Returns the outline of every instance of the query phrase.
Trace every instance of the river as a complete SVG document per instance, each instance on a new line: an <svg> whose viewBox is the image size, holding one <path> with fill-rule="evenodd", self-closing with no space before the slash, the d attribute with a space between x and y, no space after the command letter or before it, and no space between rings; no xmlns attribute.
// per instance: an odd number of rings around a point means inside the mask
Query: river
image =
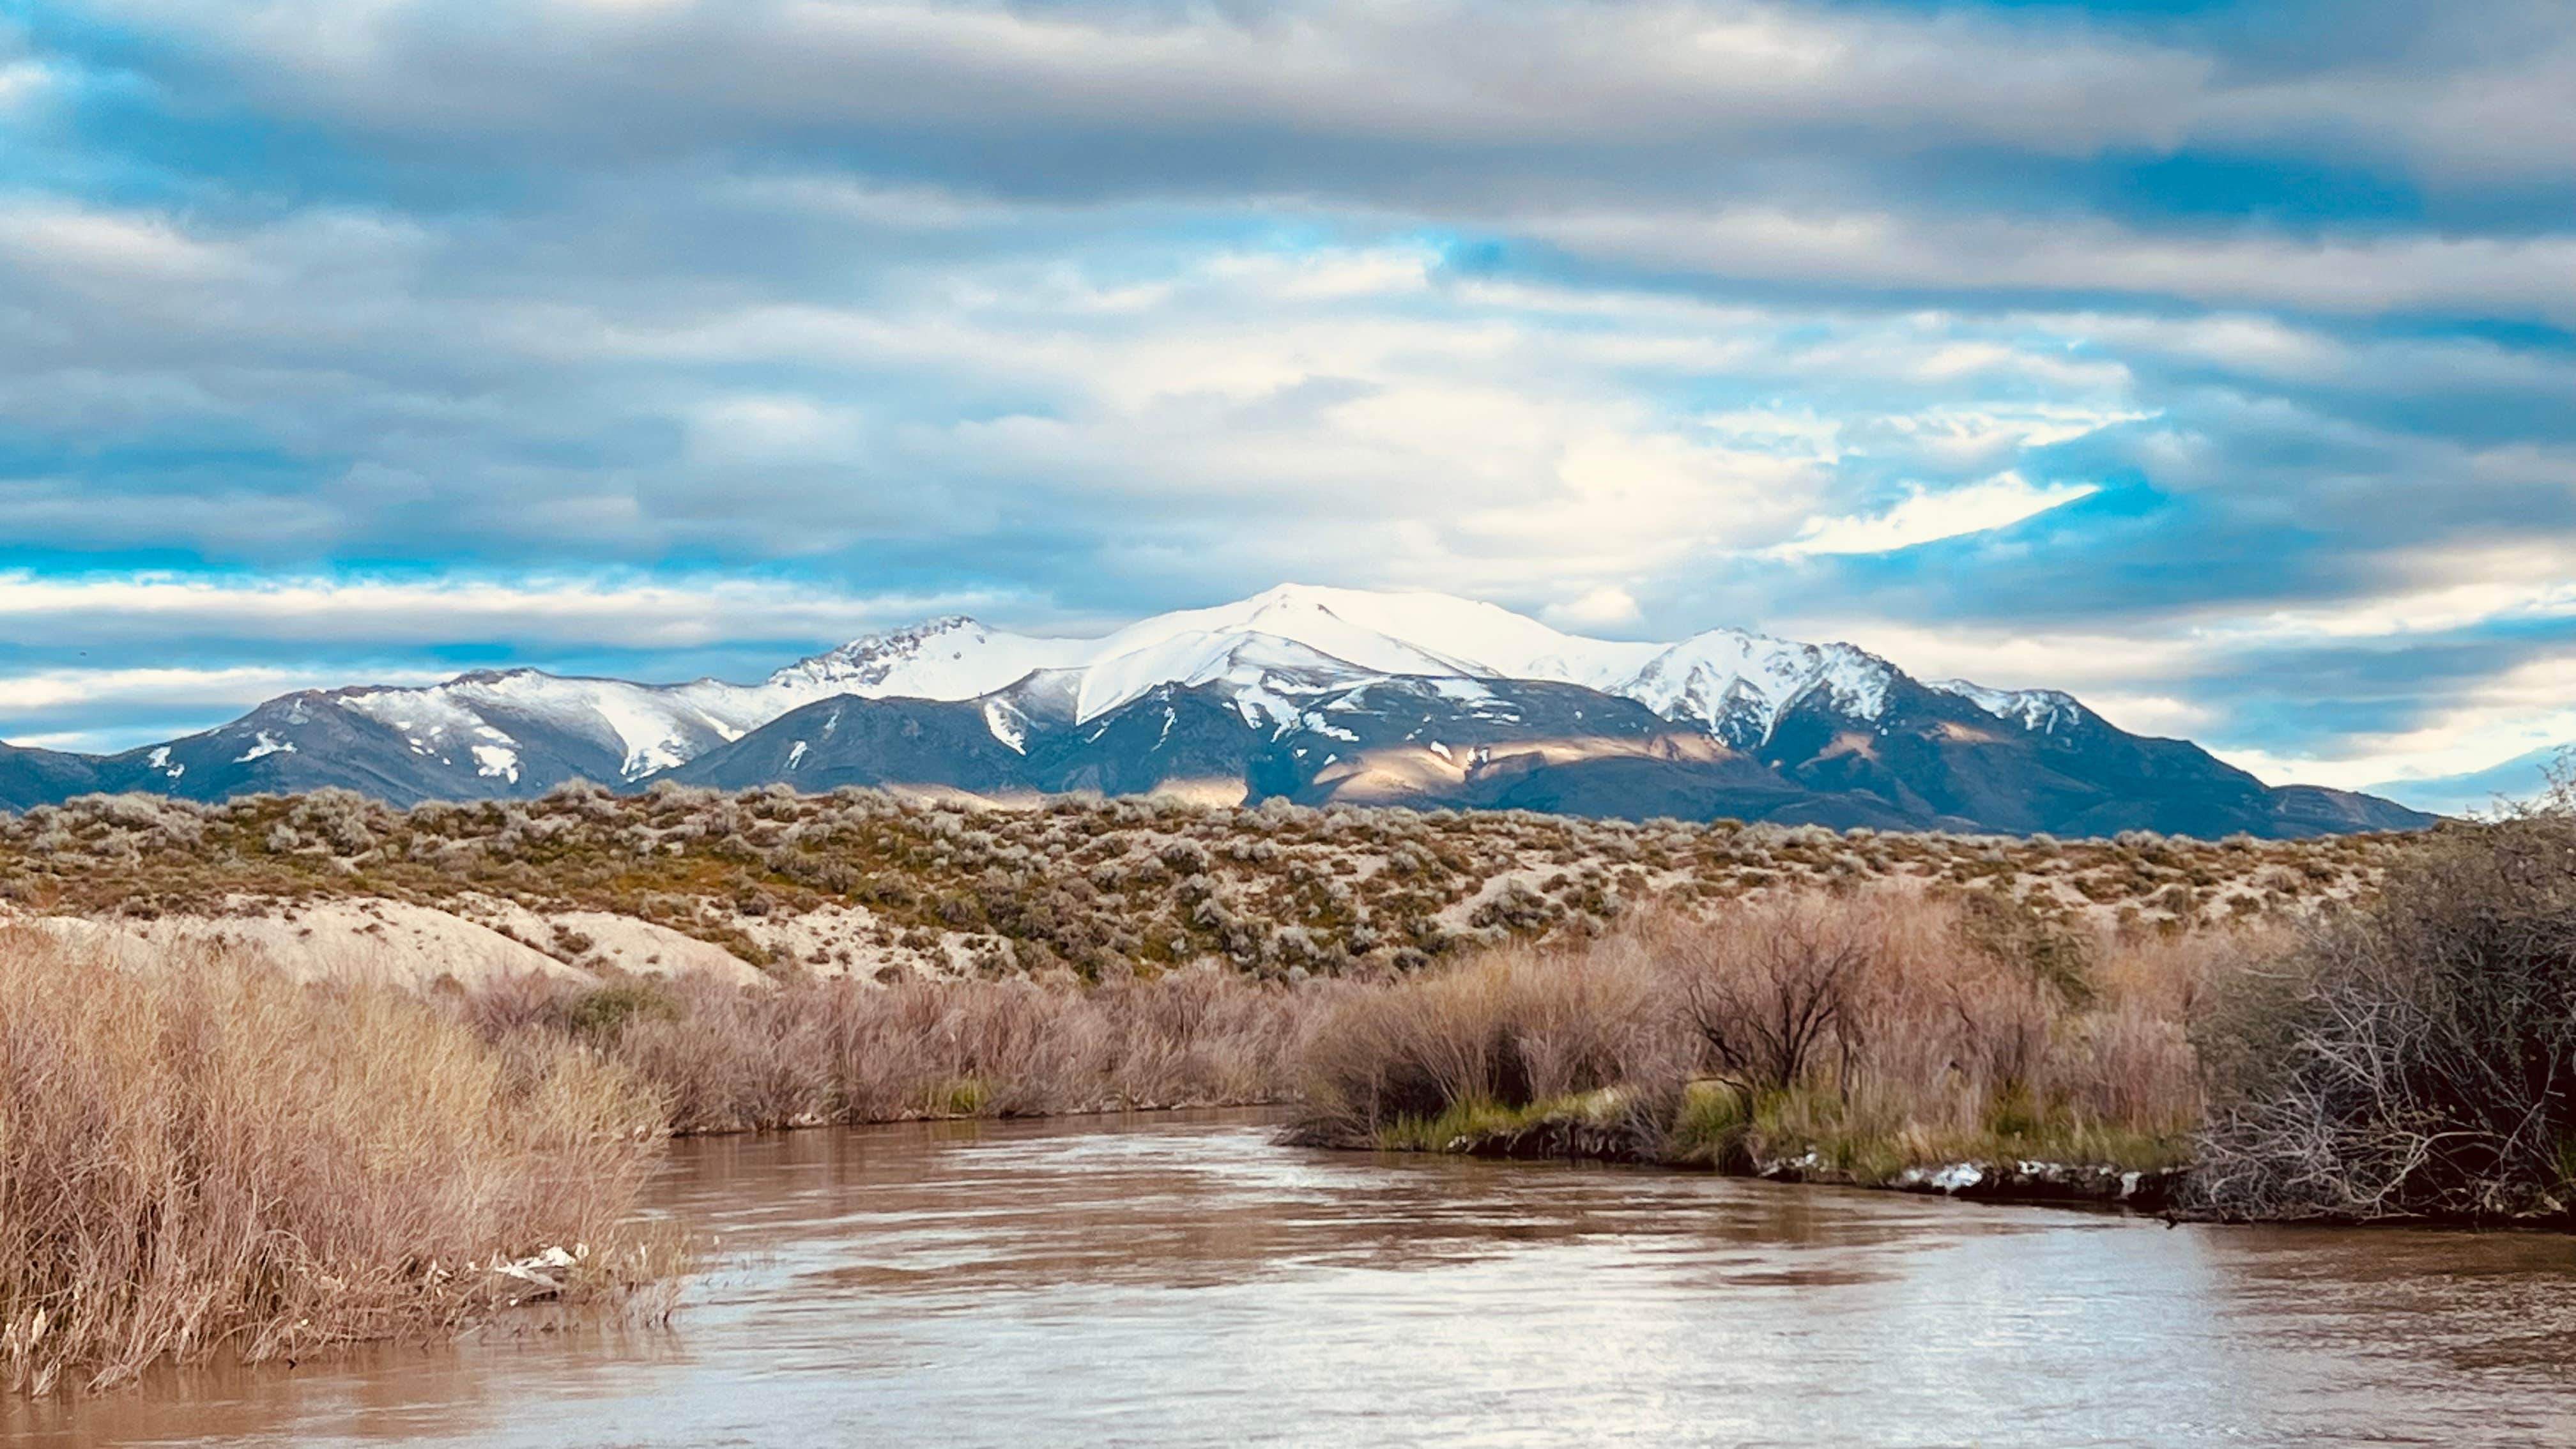
<svg viewBox="0 0 2576 1449"><path fill-rule="evenodd" d="M1278 1148L1258 1114L1209 1113L1050 1122L917 1125L678 1141L652 1201L720 1241L668 1330L542 1332L514 1323L452 1347L385 1347L303 1364L163 1373L131 1393L0 1408L12 1444L563 1445L1965 1445L2576 1444L2576 1241L2548 1235L2182 1227L2106 1214L1978 1205L1649 1170L1339 1154Z"/></svg>

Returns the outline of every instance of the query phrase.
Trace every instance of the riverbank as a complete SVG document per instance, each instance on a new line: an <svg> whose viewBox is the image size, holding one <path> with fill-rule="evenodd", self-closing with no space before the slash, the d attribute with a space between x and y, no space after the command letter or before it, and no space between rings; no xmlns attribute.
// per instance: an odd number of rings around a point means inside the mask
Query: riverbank
<svg viewBox="0 0 2576 1449"><path fill-rule="evenodd" d="M1723 1122L1730 1110L1707 1099L1734 1090L1723 1082L1688 1083L1677 1121L1659 1126L1655 1112L1615 1089L1514 1109L1485 1105L1454 1109L1433 1120L1406 1119L1365 1137L1341 1133L1306 1120L1280 1133L1283 1145L1340 1150L1411 1152L1518 1161L1595 1161L1683 1170L1700 1169L1771 1182L1878 1189L1983 1202L2115 1206L2146 1213L2171 1214L2180 1202L2190 1174L2168 1145L2152 1146L2134 1159L2151 1165L2046 1161L2006 1153L1887 1167L1832 1159L1811 1144L1795 1152L1756 1158L1733 1135L1703 1136L1711 1120Z"/></svg>
<svg viewBox="0 0 2576 1449"><path fill-rule="evenodd" d="M2124 1202L2170 1214L2236 1221L2458 1221L2565 1227L2576 1221L2576 1111L2559 1085L2576 1067L2576 822L2550 812L2449 834L2409 855L2370 898L2289 924L2146 936L2083 930L2005 898L1868 890L1738 903L1709 915L1648 920L1592 940L1510 948L1410 982L1329 1017L1314 1037L1296 1140L1328 1145L1502 1156L1566 1156L1701 1166L1744 1175L1976 1196Z"/></svg>
<svg viewBox="0 0 2576 1449"><path fill-rule="evenodd" d="M1707 1168L1742 1176L1962 1194L2166 1204L2206 1107L2191 1025L2213 975L2287 944L2280 932L2131 937L2089 932L1993 898L1865 889L1744 903L1707 916L1650 918L1585 942L1500 950L1339 1009L1318 1028L1302 1082L1306 1107L1293 1137L1308 1144L1512 1157L1579 1157Z"/></svg>
<svg viewBox="0 0 2576 1449"><path fill-rule="evenodd" d="M151 1363L290 1359L361 1340L440 1337L528 1299L664 1311L659 1293L688 1260L687 1228L637 1222L634 1195L664 1137L941 1118L1020 1117L1288 1101L1307 1032L1354 984L1266 982L1211 966L1088 987L1014 980L898 981L808 977L747 987L728 972L597 980L536 973L416 989L370 973L363 958L311 980L246 946L109 950L52 932L0 928L0 1390L124 1384Z"/></svg>
<svg viewBox="0 0 2576 1449"><path fill-rule="evenodd" d="M629 980L592 988L531 977L456 996L456 1009L488 1039L530 1036L572 1043L632 1072L658 1095L669 1131L686 1134L972 1116L1044 1116L1105 1111L1279 1103L1293 1099L1306 1041L1332 1005L1368 989L1346 981L1266 982L1210 966L1086 987L1015 980L905 981L890 985L844 979L804 979L754 991L702 976Z"/></svg>

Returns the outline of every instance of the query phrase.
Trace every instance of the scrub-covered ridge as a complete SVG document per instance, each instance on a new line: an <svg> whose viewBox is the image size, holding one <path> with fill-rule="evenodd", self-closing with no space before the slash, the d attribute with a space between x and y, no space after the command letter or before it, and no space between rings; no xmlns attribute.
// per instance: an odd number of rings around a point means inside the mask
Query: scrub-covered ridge
<svg viewBox="0 0 2576 1449"><path fill-rule="evenodd" d="M118 940L227 937L314 962L360 950L403 977L672 971L886 977L1150 974L1204 959L1263 976L1405 973L1471 946L1598 931L1644 905L1689 911L1751 894L1884 883L1996 897L2033 913L2137 932L2279 916L2365 889L2412 835L2207 841L2139 833L2086 841L1670 821L1631 822L1516 811L1211 806L1177 798L1057 799L1016 809L933 802L857 788L806 796L778 786L731 792L664 783L632 795L572 784L535 799L394 807L345 791L203 803L135 795L93 796L0 818L0 911Z"/></svg>

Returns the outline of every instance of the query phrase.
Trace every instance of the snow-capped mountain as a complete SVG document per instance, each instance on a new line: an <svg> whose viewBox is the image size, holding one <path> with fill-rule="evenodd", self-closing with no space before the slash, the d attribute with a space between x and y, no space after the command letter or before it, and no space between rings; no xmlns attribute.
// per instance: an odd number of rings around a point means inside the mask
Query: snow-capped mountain
<svg viewBox="0 0 2576 1449"><path fill-rule="evenodd" d="M1431 593L1388 593L1285 584L1234 604L1154 616L1095 640L1036 638L992 630L970 619L952 618L862 640L780 671L761 687L771 698L827 693L948 700L981 698L1038 671L1075 674L1076 720L1095 718L1160 685L1194 685L1230 678L1257 690L1263 649L1285 658L1281 645L1303 646L1302 669L1326 669L1346 681L1378 675L1533 680L1573 684L1638 700L1660 713L1759 741L1798 699L1821 687L1850 710L1874 714L1896 672L1887 662L1846 644L1812 646L1729 629L1712 630L1672 645L1601 640L1568 634L1494 605Z"/></svg>
<svg viewBox="0 0 2576 1449"><path fill-rule="evenodd" d="M112 757L0 749L0 804L25 805L92 789L137 789L202 798L340 784L397 800L530 795L577 776L633 787L661 777L721 784L893 784L1003 794L1075 789L1134 791L1174 785L1251 797L1530 807L1625 815L1690 815L2089 833L2126 828L2279 834L2421 823L2424 818L2370 797L2267 788L2187 743L2127 736L2061 692L1919 681L1851 644L1807 644L1721 628L1669 644L1588 639L1486 603L1429 593L1388 593L1286 585L1231 604L1157 615L1093 639L1026 636L951 617L871 636L786 666L759 682L650 685L522 670L476 672L421 689L367 686L285 695L218 729Z"/></svg>

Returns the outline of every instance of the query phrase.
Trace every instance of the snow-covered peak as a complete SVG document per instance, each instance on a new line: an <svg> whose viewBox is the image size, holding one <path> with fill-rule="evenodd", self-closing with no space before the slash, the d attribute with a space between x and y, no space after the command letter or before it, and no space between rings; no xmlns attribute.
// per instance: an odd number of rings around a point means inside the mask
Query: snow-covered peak
<svg viewBox="0 0 2576 1449"><path fill-rule="evenodd" d="M1707 631L1657 653L1635 676L1612 688L1668 717L1696 723L1738 744L1765 741L1791 708L1817 692L1839 713L1871 721L1882 716L1895 670L1883 660L1847 644L1809 645L1731 629Z"/></svg>
<svg viewBox="0 0 2576 1449"><path fill-rule="evenodd" d="M770 676L767 685L788 694L816 698L845 693L873 697L907 697L948 700L981 697L1011 684L1036 669L1065 667L1081 654L1087 641L1033 638L992 629L966 616L950 616L862 638L781 669Z"/></svg>
<svg viewBox="0 0 2576 1449"><path fill-rule="evenodd" d="M1632 676L1663 647L1657 644L1599 640L1561 632L1539 621L1489 603L1431 592L1387 592L1286 584L1235 604L1163 618L1190 621L1190 627L1231 628L1276 634L1366 666L1380 667L1368 654L1372 643L1394 642L1410 657L1388 657L1382 673L1445 673L1469 677L1533 679L1575 683L1598 689ZM1448 662L1454 667L1441 672L1412 667L1421 655Z"/></svg>
<svg viewBox="0 0 2576 1449"><path fill-rule="evenodd" d="M1086 721L1167 684L1184 688L1215 685L1236 699L1255 698L1263 704L1278 697L1314 693L1389 674L1455 675L1458 669L1385 640L1368 650L1372 665L1364 667L1287 636L1248 631L1186 632L1104 659L1082 671L1076 709L1077 721Z"/></svg>
<svg viewBox="0 0 2576 1449"><path fill-rule="evenodd" d="M948 618L865 638L776 672L768 684L791 691L956 700L982 697L1038 673L1078 672L1069 688L1078 718L1090 719L1163 684L1256 683L1263 669L1282 667L1331 674L1342 682L1389 675L1547 679L1607 688L1633 674L1660 646L1580 639L1490 604L1430 593L1382 593L1291 584L1229 604L1154 615L1095 639L1041 638L995 630L970 619Z"/></svg>
<svg viewBox="0 0 2576 1449"><path fill-rule="evenodd" d="M444 759L491 758L490 751L518 744L517 735L532 728L569 735L617 755L622 778L632 779L677 765L717 744L729 741L805 701L788 691L703 680L675 686L652 686L611 679L559 676L528 669L473 671L433 686L360 688L340 691L328 697L343 709L395 728L415 753Z"/></svg>
<svg viewBox="0 0 2576 1449"><path fill-rule="evenodd" d="M2007 690L1987 687L1965 680L1953 679L1927 682L1929 688L1960 696L1996 718L2020 724L2026 730L2050 735L2080 722L2084 715L2083 707L2070 694L2054 689Z"/></svg>
<svg viewBox="0 0 2576 1449"><path fill-rule="evenodd" d="M1386 675L1464 676L1482 672L1470 661L1447 657L1353 624L1311 601L1283 600L1248 609L1191 611L1147 620L1099 640L1092 658L1084 662L1077 717L1088 720L1162 685L1255 687L1283 672L1293 674L1312 688Z"/></svg>

